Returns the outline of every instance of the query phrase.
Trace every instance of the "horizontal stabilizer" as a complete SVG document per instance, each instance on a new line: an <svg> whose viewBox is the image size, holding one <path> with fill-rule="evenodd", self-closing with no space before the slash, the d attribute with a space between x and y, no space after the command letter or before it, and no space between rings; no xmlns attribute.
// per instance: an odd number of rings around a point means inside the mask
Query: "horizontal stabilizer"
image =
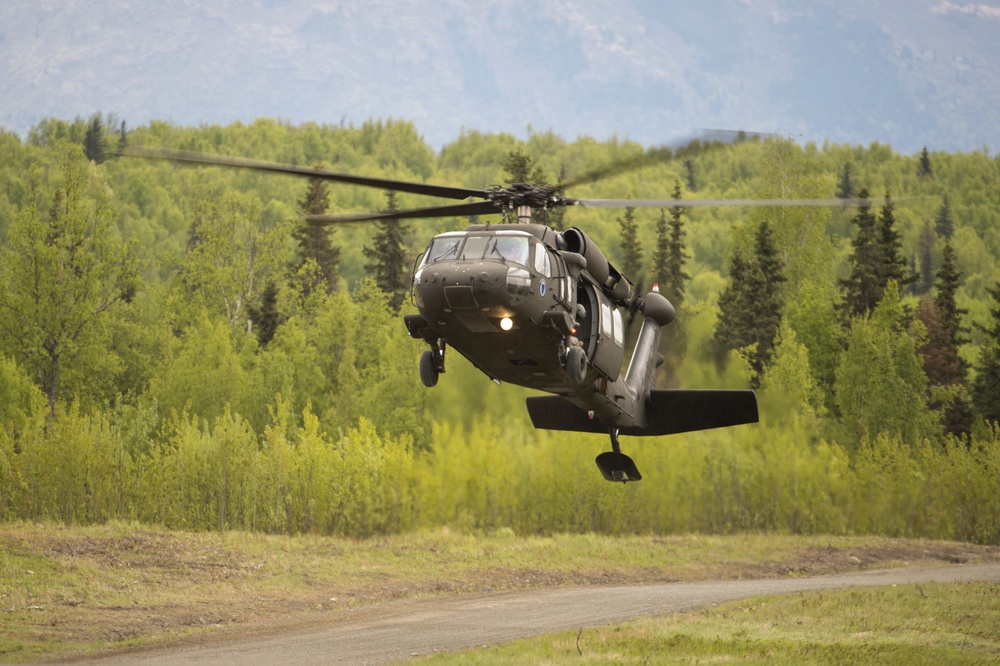
<svg viewBox="0 0 1000 666"><path fill-rule="evenodd" d="M634 436L653 436L673 434L757 422L759 418L755 393L750 390L652 390L646 404L647 426L620 425L620 434ZM575 406L559 396L534 396L526 399L527 409L535 427L541 429L561 430L596 433L608 433L609 426L595 419L589 418L587 412Z"/></svg>

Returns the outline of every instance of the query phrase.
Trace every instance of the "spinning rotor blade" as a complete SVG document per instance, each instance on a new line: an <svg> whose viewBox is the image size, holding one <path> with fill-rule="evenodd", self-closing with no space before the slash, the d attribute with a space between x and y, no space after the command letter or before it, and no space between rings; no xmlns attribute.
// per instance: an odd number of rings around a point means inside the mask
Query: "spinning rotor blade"
<svg viewBox="0 0 1000 666"><path fill-rule="evenodd" d="M138 146L128 146L120 153L125 156L142 157L192 163L223 166L273 172L320 179L388 190L460 200L472 197L486 197L485 191L352 175L306 167L273 163L264 161L170 149Z"/></svg>
<svg viewBox="0 0 1000 666"><path fill-rule="evenodd" d="M661 146L653 147L638 155L597 168L559 184L560 189L565 190L577 185L590 183L632 171L660 162L666 161L675 155L735 143L753 138L765 138L773 135L752 132L723 130L712 130L706 129L690 136L677 139Z"/></svg>
<svg viewBox="0 0 1000 666"><path fill-rule="evenodd" d="M322 226L338 223L363 222L381 220L394 220L416 218L427 218L495 214L500 213L501 209L492 201L479 202L386 212L310 215L305 218L311 225Z"/></svg>
<svg viewBox="0 0 1000 666"><path fill-rule="evenodd" d="M865 205L872 205L872 199L863 199L859 198L847 199L834 198L832 199L706 199L684 200L673 199L651 200L610 199L572 199L571 202L588 207L648 207L681 208L721 206L738 206L761 207L769 206L782 207L800 206L805 207L843 207ZM902 201L893 198L893 202Z"/></svg>

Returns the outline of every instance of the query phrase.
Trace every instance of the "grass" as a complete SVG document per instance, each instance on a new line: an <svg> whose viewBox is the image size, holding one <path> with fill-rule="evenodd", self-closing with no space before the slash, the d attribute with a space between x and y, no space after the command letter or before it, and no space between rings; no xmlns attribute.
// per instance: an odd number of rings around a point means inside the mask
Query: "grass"
<svg viewBox="0 0 1000 666"><path fill-rule="evenodd" d="M119 523L99 527L11 524L0 527L0 660L21 662L85 654L123 647L167 642L186 635L228 627L301 622L351 608L399 598L532 587L619 584L814 575L861 568L936 562L999 560L1000 548L955 543L852 537L798 537L777 535L608 537L593 535L563 535L551 537L516 537L508 531L476 536L443 531L362 540L313 536L290 537L240 533L187 533ZM655 640L680 640L675 630ZM695 632L685 632L683 641L700 641Z"/></svg>
<svg viewBox="0 0 1000 666"><path fill-rule="evenodd" d="M969 583L952 585L930 584L875 588L855 588L749 599L727 603L705 611L641 619L618 626L552 634L518 641L502 646L438 655L420 660L431 663L550 664L574 663L667 664L719 663L762 664L860 663L897 664L979 664L1000 662L1000 584Z"/></svg>

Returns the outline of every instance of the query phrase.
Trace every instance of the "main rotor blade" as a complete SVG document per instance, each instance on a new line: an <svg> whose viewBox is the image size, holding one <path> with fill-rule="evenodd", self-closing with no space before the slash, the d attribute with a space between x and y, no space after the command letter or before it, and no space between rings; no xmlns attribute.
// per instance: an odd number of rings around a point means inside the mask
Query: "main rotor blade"
<svg viewBox="0 0 1000 666"><path fill-rule="evenodd" d="M699 199L695 200L673 199L652 200L648 199L637 200L625 199L574 199L569 201L577 204L589 207L653 207L676 208L737 206L760 207L772 206L777 207L840 207L872 205L873 199L856 198L848 199L833 198L831 199ZM901 201L893 198L892 202Z"/></svg>
<svg viewBox="0 0 1000 666"><path fill-rule="evenodd" d="M339 223L363 222L385 220L395 220L417 218L426 218L496 214L502 212L498 205L490 201L459 204L406 210L383 212L310 215L305 218L311 225L322 226Z"/></svg>
<svg viewBox="0 0 1000 666"><path fill-rule="evenodd" d="M315 168L280 164L257 160L171 149L140 146L128 146L120 154L127 156L150 158L192 163L242 168L308 177L362 186L458 200L474 197L485 198L485 191L352 175Z"/></svg>
<svg viewBox="0 0 1000 666"><path fill-rule="evenodd" d="M727 145L754 138L765 138L772 135L743 131L705 129L689 136L676 139L660 146L651 148L641 154L599 167L559 184L560 188L564 190L580 184L587 184L642 168L660 162L667 161L676 154L686 153L690 151L702 150L713 147Z"/></svg>

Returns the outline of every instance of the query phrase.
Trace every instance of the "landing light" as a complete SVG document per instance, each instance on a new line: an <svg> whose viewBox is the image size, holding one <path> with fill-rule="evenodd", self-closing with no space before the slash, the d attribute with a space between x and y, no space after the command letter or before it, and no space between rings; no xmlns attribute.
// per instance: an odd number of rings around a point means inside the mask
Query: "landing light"
<svg viewBox="0 0 1000 666"><path fill-rule="evenodd" d="M507 331L511 330L513 327L513 320L509 317L503 317L500 321L500 326L502 330Z"/></svg>

